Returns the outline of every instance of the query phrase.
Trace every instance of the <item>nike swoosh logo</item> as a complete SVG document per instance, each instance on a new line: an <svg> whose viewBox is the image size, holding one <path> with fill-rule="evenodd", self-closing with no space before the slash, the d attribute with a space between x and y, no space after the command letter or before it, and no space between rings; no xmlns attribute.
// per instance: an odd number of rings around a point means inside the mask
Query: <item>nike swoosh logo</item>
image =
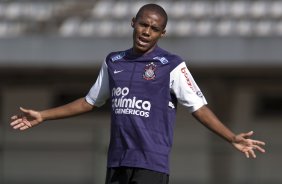
<svg viewBox="0 0 282 184"><path fill-rule="evenodd" d="M122 70L114 70L114 74L116 74L124 71Z"/></svg>

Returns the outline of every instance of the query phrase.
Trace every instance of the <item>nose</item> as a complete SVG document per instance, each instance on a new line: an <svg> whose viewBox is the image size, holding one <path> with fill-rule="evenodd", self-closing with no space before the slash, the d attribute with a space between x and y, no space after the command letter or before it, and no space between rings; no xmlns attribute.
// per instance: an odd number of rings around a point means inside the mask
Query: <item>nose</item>
<svg viewBox="0 0 282 184"><path fill-rule="evenodd" d="M150 27L146 27L143 32L143 35L148 36L150 36Z"/></svg>

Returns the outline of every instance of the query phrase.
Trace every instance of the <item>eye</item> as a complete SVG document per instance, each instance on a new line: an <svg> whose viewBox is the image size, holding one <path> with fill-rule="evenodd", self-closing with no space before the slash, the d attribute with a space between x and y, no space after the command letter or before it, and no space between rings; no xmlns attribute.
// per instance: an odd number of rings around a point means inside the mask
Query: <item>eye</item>
<svg viewBox="0 0 282 184"><path fill-rule="evenodd" d="M152 27L152 30L155 32L160 32L161 31L160 28L156 27Z"/></svg>
<svg viewBox="0 0 282 184"><path fill-rule="evenodd" d="M141 22L138 24L142 27L148 27L148 24Z"/></svg>

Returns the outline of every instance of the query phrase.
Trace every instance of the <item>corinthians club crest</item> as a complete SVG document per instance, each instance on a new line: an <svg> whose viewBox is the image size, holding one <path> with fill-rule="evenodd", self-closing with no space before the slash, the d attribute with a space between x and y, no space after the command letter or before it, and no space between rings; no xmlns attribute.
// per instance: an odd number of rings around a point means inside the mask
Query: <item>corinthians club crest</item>
<svg viewBox="0 0 282 184"><path fill-rule="evenodd" d="M146 65L144 69L145 69L145 71L143 75L143 78L146 80L151 80L155 79L156 75L155 74L156 66L152 61L151 63Z"/></svg>

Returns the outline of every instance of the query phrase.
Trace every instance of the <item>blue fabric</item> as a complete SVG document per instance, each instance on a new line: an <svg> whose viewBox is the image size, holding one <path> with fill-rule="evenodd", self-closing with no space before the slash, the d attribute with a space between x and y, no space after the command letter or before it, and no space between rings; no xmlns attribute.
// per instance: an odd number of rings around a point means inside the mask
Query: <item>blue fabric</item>
<svg viewBox="0 0 282 184"><path fill-rule="evenodd" d="M145 55L134 55L131 49L124 51L111 53L107 56L106 61L108 68L109 80L109 84L111 95L112 108L111 123L111 136L108 154L108 167L118 167L122 166L143 168L165 173L169 174L169 156L172 146L174 125L176 112L176 108L172 108L168 106L170 100L176 105L176 99L174 95L170 93L169 85L170 79L170 72L184 60L158 47L156 47L153 51Z"/></svg>

